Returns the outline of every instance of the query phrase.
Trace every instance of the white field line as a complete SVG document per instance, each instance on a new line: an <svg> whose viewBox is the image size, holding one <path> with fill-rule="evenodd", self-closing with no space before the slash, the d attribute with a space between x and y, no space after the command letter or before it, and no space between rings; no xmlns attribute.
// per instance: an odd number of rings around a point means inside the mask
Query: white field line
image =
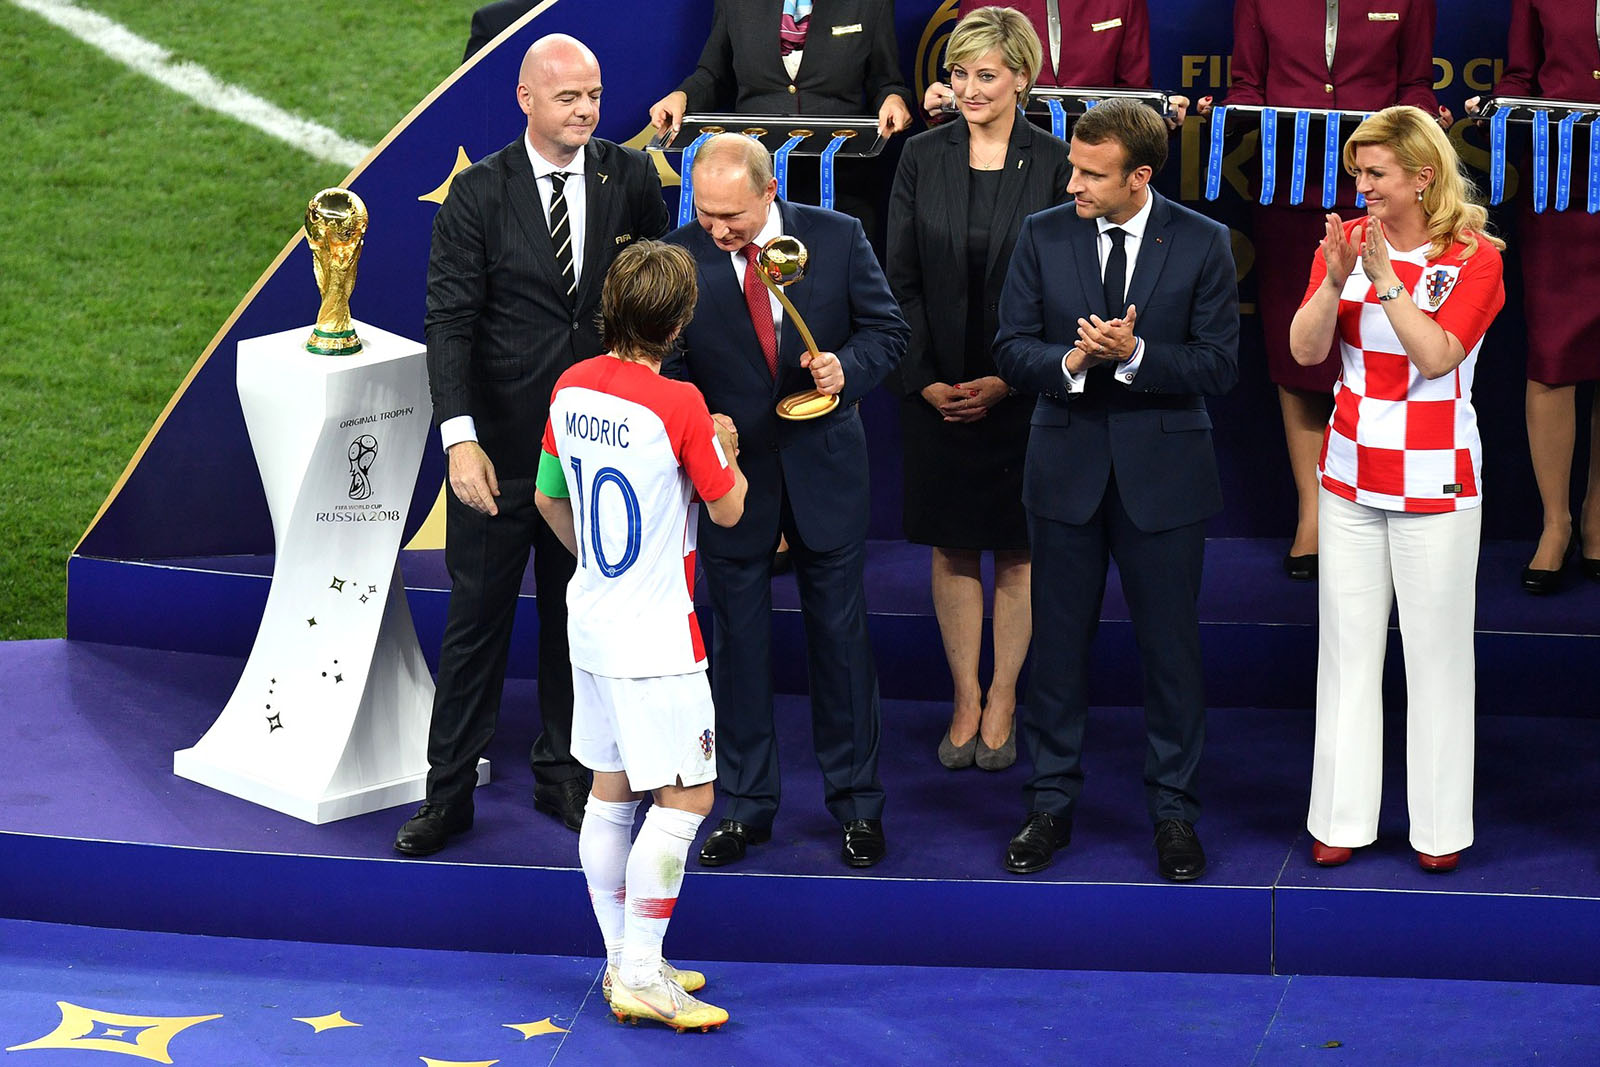
<svg viewBox="0 0 1600 1067"><path fill-rule="evenodd" d="M36 14L138 72L208 108L241 121L320 160L352 167L365 157L370 148L347 139L331 129L292 114L239 87L222 81L198 64L174 61L168 50L131 32L124 26L96 12L64 0L10 0L13 4Z"/></svg>

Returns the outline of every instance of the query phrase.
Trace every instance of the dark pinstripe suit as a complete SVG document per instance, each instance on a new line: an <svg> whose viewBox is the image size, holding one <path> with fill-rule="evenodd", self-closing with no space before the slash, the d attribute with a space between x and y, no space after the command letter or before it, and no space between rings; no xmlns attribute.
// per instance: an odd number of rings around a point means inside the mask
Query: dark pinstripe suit
<svg viewBox="0 0 1600 1067"><path fill-rule="evenodd" d="M430 733L428 799L432 803L470 802L476 764L495 729L518 590L532 547L540 625L539 693L544 732L534 746L532 764L539 781L559 783L582 773L570 754L572 695L564 593L574 562L539 516L533 502L541 436L554 383L564 369L603 350L595 324L601 285L616 251L634 239L660 237L670 223L654 165L644 154L595 138L584 149L586 215L584 258L574 305L568 303L525 143L520 139L458 174L435 220L429 264L425 333L435 420L472 415L480 444L494 465L501 490L496 517L483 516L446 493L446 561L453 583Z"/></svg>

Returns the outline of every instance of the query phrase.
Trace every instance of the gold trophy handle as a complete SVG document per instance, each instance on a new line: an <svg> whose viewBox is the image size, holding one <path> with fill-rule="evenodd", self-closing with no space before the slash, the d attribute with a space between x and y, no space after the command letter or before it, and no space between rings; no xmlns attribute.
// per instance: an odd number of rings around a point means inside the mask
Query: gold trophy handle
<svg viewBox="0 0 1600 1067"><path fill-rule="evenodd" d="M814 389L795 393L785 397L778 404L776 410L780 417L794 421L801 421L825 415L835 409L839 403L837 395L824 394ZM781 288L775 284L765 271L758 271L758 275L769 290L779 301L790 321L798 330L812 359L820 359L820 352L805 322Z"/></svg>

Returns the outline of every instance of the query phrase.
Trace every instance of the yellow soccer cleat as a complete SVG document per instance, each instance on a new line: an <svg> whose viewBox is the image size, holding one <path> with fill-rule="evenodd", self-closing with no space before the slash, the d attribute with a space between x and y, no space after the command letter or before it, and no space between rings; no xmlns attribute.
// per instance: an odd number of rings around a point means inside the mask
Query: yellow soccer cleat
<svg viewBox="0 0 1600 1067"><path fill-rule="evenodd" d="M705 975L701 972L693 970L680 970L664 960L662 964L664 974L668 979L677 983L685 992L694 993L705 987L706 982ZM608 1004L612 997L612 988L617 969L608 965L602 983L602 993Z"/></svg>
<svg viewBox="0 0 1600 1067"><path fill-rule="evenodd" d="M693 1028L705 1032L719 1028L728 1021L729 1015L724 1009L700 1001L669 978L665 964L660 974L648 985L631 989L618 978L612 983L611 1010L618 1021L636 1025L640 1019L658 1021L682 1033Z"/></svg>

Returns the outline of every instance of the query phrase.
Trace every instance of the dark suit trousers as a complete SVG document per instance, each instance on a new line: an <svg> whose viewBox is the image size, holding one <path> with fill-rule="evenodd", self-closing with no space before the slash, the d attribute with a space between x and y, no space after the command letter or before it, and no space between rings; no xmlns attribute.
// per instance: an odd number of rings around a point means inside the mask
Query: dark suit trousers
<svg viewBox="0 0 1600 1067"><path fill-rule="evenodd" d="M1067 524L1028 512L1032 557L1033 655L1029 696L1023 712L1023 732L1035 765L1026 786L1032 810L1070 816L1083 782L1081 757L1088 707L1088 676L1095 667L1089 652L1101 611L1109 558L1116 559L1132 619L1142 667L1148 742L1144 773L1147 804L1153 822L1173 817L1194 821L1200 811L1194 788L1204 737L1204 695L1197 608L1204 550L1204 522L1150 534L1138 529L1125 512L1113 476L1098 510L1086 525Z"/></svg>
<svg viewBox="0 0 1600 1067"><path fill-rule="evenodd" d="M814 749L823 775L826 807L838 821L881 818L884 797L877 770L881 717L878 687L868 632L863 582L864 544L857 542L827 553L809 549L799 536L785 500L782 518L798 583L807 655ZM780 801L780 775L774 723L771 660L771 552L756 558L716 557L700 553L714 612L711 677L717 724L718 789L724 797L723 816L759 828L770 829ZM781 654L792 655L800 650L785 648Z"/></svg>
<svg viewBox="0 0 1600 1067"><path fill-rule="evenodd" d="M532 549L539 617L538 692L543 731L532 748L531 761L537 781L556 783L584 773L570 755L573 691L567 636L566 586L576 568L574 559L539 514L534 501L535 479L501 479L498 516L488 518L457 500L453 492L446 490L446 562L452 585L429 736L428 801L436 803L470 802L478 759L486 749L497 725L518 594Z"/></svg>

